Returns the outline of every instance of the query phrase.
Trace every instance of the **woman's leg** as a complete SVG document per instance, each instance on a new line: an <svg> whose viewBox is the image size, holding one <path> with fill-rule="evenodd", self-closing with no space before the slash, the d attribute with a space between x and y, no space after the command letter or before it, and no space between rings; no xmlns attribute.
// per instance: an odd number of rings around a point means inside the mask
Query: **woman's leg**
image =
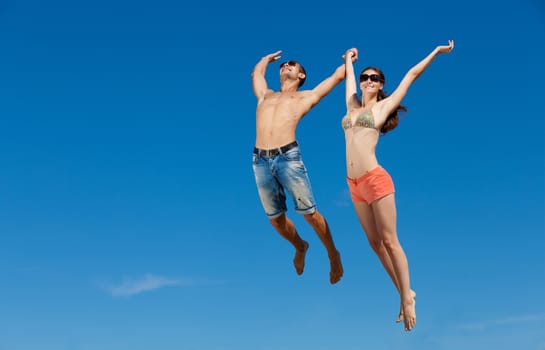
<svg viewBox="0 0 545 350"><path fill-rule="evenodd" d="M398 239L396 228L396 211L394 194L393 193L375 201L371 205L373 214L375 219L376 229L384 247L390 259L400 295L405 329L409 331L415 326L416 322L415 301L414 299L415 293L411 290L410 285L408 262L405 254Z"/></svg>
<svg viewBox="0 0 545 350"><path fill-rule="evenodd" d="M354 205L358 219L366 234L369 243L373 250L376 254L390 277L396 288L399 292L399 284L398 284L391 259L384 246L377 230L372 207L365 202L354 202Z"/></svg>
<svg viewBox="0 0 545 350"><path fill-rule="evenodd" d="M401 294L399 284L394 270L392 261L381 239L377 230L372 207L364 202L354 202L354 205L358 219L366 234L370 245L378 257L391 279L399 293ZM396 322L398 323L403 320L403 309L401 304L399 313ZM417 296L413 291L411 291L413 298Z"/></svg>

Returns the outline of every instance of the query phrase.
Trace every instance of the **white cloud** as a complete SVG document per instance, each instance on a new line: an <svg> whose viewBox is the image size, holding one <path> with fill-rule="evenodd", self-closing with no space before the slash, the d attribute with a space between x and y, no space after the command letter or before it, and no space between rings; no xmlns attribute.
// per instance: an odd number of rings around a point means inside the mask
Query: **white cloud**
<svg viewBox="0 0 545 350"><path fill-rule="evenodd" d="M545 320L545 314L535 314L533 315L526 315L522 316L508 317L492 320L470 323L462 324L455 327L455 328L463 330L476 331L484 330L488 328L500 325L511 325L532 322L540 321Z"/></svg>
<svg viewBox="0 0 545 350"><path fill-rule="evenodd" d="M190 286L195 284L192 281L183 279L176 279L153 275L151 274L146 274L142 277L138 278L124 278L121 284L106 286L105 289L113 296L130 296L153 290L169 286Z"/></svg>

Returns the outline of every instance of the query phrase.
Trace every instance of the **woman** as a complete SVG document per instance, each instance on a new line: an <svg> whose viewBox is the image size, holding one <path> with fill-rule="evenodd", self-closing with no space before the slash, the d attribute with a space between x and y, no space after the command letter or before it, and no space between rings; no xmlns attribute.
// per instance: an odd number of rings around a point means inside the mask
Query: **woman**
<svg viewBox="0 0 545 350"><path fill-rule="evenodd" d="M385 134L396 127L399 120L397 114L399 110L406 110L401 103L410 86L426 69L433 60L441 53L449 53L454 47L454 43L451 39L448 45L436 47L429 55L409 70L391 95L387 95L383 90L385 78L381 70L374 67L364 68L359 77L359 83L362 94L361 101L358 97L353 64L358 54L356 49L348 49L344 56L346 68L346 100L347 112L342 121L342 126L345 132L346 146L347 180L356 213L372 248L375 252L392 280L400 295L401 303L400 312L396 322L404 321L404 330L409 331L416 325L415 299L416 293L410 288L408 261L398 239L396 229L396 212L393 183L389 174L379 165L375 153L380 134Z"/></svg>

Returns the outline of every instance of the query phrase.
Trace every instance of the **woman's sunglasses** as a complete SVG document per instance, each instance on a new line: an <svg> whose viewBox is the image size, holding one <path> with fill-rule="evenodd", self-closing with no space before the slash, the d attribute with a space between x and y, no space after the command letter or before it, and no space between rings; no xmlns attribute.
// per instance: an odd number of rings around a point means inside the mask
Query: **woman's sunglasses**
<svg viewBox="0 0 545 350"><path fill-rule="evenodd" d="M359 82L364 82L368 80L369 79L373 82L381 82L382 80L378 74L361 74L359 80L361 81Z"/></svg>

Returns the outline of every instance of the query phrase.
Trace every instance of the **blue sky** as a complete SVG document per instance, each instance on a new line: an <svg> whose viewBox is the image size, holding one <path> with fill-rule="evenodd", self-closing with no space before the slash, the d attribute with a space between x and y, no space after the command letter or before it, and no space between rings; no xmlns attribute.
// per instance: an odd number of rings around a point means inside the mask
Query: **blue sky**
<svg viewBox="0 0 545 350"><path fill-rule="evenodd" d="M385 2L318 5L311 1L278 3L232 2L181 3L177 1L62 1L2 0L0 10L0 350L160 350L387 349L545 349L545 84L545 4L537 0L495 2L463 1ZM291 264L293 249L271 228L259 202L251 168L256 100L252 93L250 73L261 56L283 49L283 58L300 60L308 72L306 87L313 87L334 71L347 47L357 47L361 53L355 69L374 64L385 70L387 91L392 91L407 70L437 46L445 44L453 38L456 46L452 54L440 56L411 88L403 104L410 108L397 129L381 139L377 156L396 182L399 236L409 258L413 288L417 291L417 327L409 334L393 322L398 313L398 296L367 242L350 203L345 181L344 138L340 123L344 110L344 81L303 119L297 133L320 210L328 220L345 266L345 276L338 285L329 286L327 254L315 235L290 204L288 213L310 245L305 273L297 277ZM271 88L278 89L278 67L272 64L266 74Z"/></svg>

